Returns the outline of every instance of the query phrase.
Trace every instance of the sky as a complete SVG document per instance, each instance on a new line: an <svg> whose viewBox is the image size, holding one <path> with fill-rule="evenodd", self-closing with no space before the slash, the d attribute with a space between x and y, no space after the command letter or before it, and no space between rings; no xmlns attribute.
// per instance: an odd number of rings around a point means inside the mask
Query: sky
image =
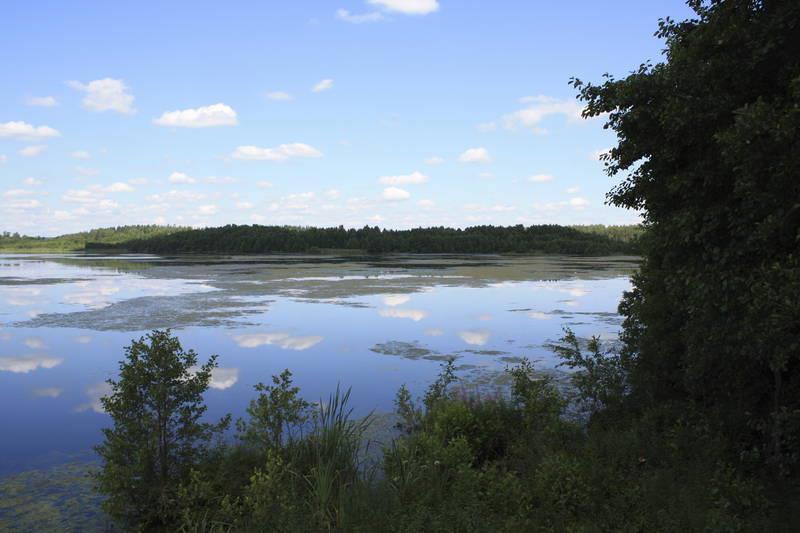
<svg viewBox="0 0 800 533"><path fill-rule="evenodd" d="M638 213L605 205L605 195L620 178L608 178L597 156L615 143L600 119L584 120L569 77L598 82L605 72L622 77L646 60L660 60L663 44L653 37L659 17L687 18L689 9L679 0L559 1L508 0L142 1L137 2L8 0L0 4L0 62L4 72L0 92L0 230L47 236L99 227L133 224L170 224L200 227L232 223L397 228L491 224L636 224Z"/></svg>

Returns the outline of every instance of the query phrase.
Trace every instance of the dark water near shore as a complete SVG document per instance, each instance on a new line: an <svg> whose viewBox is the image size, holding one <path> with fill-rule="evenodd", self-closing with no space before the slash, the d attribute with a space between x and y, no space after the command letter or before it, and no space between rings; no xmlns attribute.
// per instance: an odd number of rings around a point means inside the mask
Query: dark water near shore
<svg viewBox="0 0 800 533"><path fill-rule="evenodd" d="M579 258L560 256L534 257L465 256L401 256L369 258L307 256L187 257L55 255L4 255L0 258L0 475L64 463L86 453L100 438L100 428L109 422L98 401L107 390L104 380L115 375L125 344L154 328L173 328L186 348L194 348L203 360L213 352L221 356L207 398L210 415L240 414L253 395L252 385L288 367L307 399L314 401L340 384L351 386L356 413L390 410L396 389L403 383L419 394L436 375L442 360L453 357L464 381L489 386L505 367L524 356L536 361L539 369L554 369L557 362L546 345L559 338L565 325L581 336L599 335L612 342L620 327L617 305L638 262L634 257Z"/></svg>

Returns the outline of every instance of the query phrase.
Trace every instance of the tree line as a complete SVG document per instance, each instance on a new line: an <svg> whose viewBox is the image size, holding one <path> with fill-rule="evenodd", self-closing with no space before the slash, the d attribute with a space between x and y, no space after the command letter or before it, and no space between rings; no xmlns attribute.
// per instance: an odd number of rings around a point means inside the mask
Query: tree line
<svg viewBox="0 0 800 533"><path fill-rule="evenodd" d="M261 253L282 252L299 253L329 251L354 251L371 253L527 253L600 255L619 254L636 254L640 230L637 226L623 227L592 226L585 228L554 225L514 226L477 226L464 229L437 227L396 230L365 226L359 229L339 227L328 228L250 225L228 225L220 227L178 231L115 243L112 248L133 252L160 253ZM88 243L86 250L109 248L109 243Z"/></svg>

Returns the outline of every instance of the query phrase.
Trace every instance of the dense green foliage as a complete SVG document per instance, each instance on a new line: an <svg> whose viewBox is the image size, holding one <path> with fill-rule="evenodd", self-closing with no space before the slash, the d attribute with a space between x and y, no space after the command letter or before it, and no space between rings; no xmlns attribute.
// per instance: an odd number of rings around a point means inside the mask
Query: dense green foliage
<svg viewBox="0 0 800 533"><path fill-rule="evenodd" d="M438 227L395 230L366 227L359 229L346 229L342 226L329 228L245 225L227 225L222 227L190 230L124 242L117 247L132 252L165 253L238 253L307 252L326 250L353 250L371 253L552 253L598 255L636 253L636 244L639 231L636 226L623 230L602 226L589 226L582 229L554 225L526 226L479 226L462 229Z"/></svg>
<svg viewBox="0 0 800 533"><path fill-rule="evenodd" d="M108 514L128 527L148 529L169 524L175 517L174 500L178 486L188 479L190 468L208 454L208 447L213 437L227 426L227 418L215 425L199 421L206 409L201 396L208 388L212 369L216 367L215 356L198 368L196 354L192 351L184 352L177 338L168 331L155 331L126 347L126 357L120 364L119 380L108 380L112 392L101 400L103 408L112 418L114 426L103 430L105 440L96 449L103 461L103 469L96 475L100 490L108 496L103 505Z"/></svg>
<svg viewBox="0 0 800 533"><path fill-rule="evenodd" d="M397 430L392 439L384 441L382 455L369 454L366 433L373 417L354 419L348 405L350 392L338 390L326 400L312 405L303 400L288 371L272 378L272 385L258 384L245 418L238 422L237 440L182 458L183 474L174 473L167 491L148 484L129 483L140 478L106 459L102 475L117 481L100 486L112 502L151 502L149 507L107 505L125 527L151 530L276 532L313 531L477 532L494 531L746 531L781 528L783 507L776 513L766 497L763 479L739 473L725 458L723 443L705 426L676 421L645 417L640 419L600 416L617 409L627 392L618 386L626 374L617 354L593 342L586 354L569 330L558 346L562 359L573 368L574 397L564 397L549 376L535 372L528 360L510 369L511 391L481 394L460 384L451 360L420 400L414 400L404 386L397 394ZM567 409L581 399L593 416L588 426ZM152 382L127 373L120 378L119 388L130 388L132 378L138 386L151 391ZM166 366L178 365L184 354L176 348ZM185 387L182 380L172 380L171 391ZM153 462L134 455L134 464L149 465ZM117 411L114 423L127 419Z"/></svg>
<svg viewBox="0 0 800 533"><path fill-rule="evenodd" d="M80 251L85 249L87 245L96 249L136 239L143 239L159 235L163 235L188 229L180 226L132 225L104 228L100 228L78 233L68 234L50 238L25 236L17 233L3 232L0 236L0 250L23 252Z"/></svg>
<svg viewBox="0 0 800 533"><path fill-rule="evenodd" d="M642 209L647 233L643 243L644 262L622 307L627 317L624 339L629 353L635 356L631 379L637 406L674 405L676 409L696 410L724 434L736 451L789 468L800 458L800 182L800 2L783 0L690 1L699 18L685 22L661 21L658 35L666 40L667 63L643 66L623 80L609 77L600 86L573 81L587 105L587 117L608 113L607 126L616 132L619 143L604 160L609 176L627 176L608 196L613 205Z"/></svg>

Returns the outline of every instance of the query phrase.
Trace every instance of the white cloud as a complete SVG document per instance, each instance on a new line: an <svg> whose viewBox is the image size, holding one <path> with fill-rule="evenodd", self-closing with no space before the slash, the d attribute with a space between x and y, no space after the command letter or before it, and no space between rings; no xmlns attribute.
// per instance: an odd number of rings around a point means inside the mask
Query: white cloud
<svg viewBox="0 0 800 533"><path fill-rule="evenodd" d="M387 308L387 309L379 309L379 315L383 317L397 318L410 319L417 322L427 317L428 313L420 310Z"/></svg>
<svg viewBox="0 0 800 533"><path fill-rule="evenodd" d="M285 92L281 91L273 91L265 94L265 98L269 100L276 101L286 101L292 99L291 95Z"/></svg>
<svg viewBox="0 0 800 533"><path fill-rule="evenodd" d="M48 96L38 97L30 96L26 98L25 103L30 106L49 107L53 107L58 105L57 100L52 96Z"/></svg>
<svg viewBox="0 0 800 533"><path fill-rule="evenodd" d="M5 371L15 373L28 373L40 368L47 369L54 368L63 362L63 359L40 355L30 355L32 356L14 357L4 357L0 358L0 371Z"/></svg>
<svg viewBox="0 0 800 533"><path fill-rule="evenodd" d="M491 161L491 157L486 149L482 147L472 148L468 149L461 154L458 158L459 162L466 163L488 163Z"/></svg>
<svg viewBox="0 0 800 533"><path fill-rule="evenodd" d="M383 15L378 12L372 12L360 14L351 14L348 10L340 9L336 13L336 18L340 20L354 24L359 24L377 22L383 20Z"/></svg>
<svg viewBox="0 0 800 533"><path fill-rule="evenodd" d="M236 202L236 208L238 209L247 210L252 209L256 206L252 202L244 201L240 202Z"/></svg>
<svg viewBox="0 0 800 533"><path fill-rule="evenodd" d="M439 8L438 0L368 0L369 4L379 6L389 11L397 12L408 15L425 15L437 11Z"/></svg>
<svg viewBox="0 0 800 533"><path fill-rule="evenodd" d="M479 131L486 132L490 132L495 131L497 126L496 122L492 121L489 122L481 123L476 126L476 127Z"/></svg>
<svg viewBox="0 0 800 533"><path fill-rule="evenodd" d="M407 200L411 196L409 192L403 189L396 187L388 187L383 190L382 196L384 200L391 201L400 201Z"/></svg>
<svg viewBox="0 0 800 533"><path fill-rule="evenodd" d="M122 80L106 78L105 79L95 80L86 84L76 81L68 81L67 85L86 94L82 101L83 107L95 112L114 111L124 114L134 114L136 111L133 106L134 97L128 91L127 87Z"/></svg>
<svg viewBox="0 0 800 533"><path fill-rule="evenodd" d="M23 184L30 186L37 186L42 184L42 181L32 177L28 177L23 180Z"/></svg>
<svg viewBox="0 0 800 533"><path fill-rule="evenodd" d="M461 339L468 344L473 345L481 346L486 345L488 341L490 336L489 332L484 331L466 330L467 331L462 331L458 334Z"/></svg>
<svg viewBox="0 0 800 533"><path fill-rule="evenodd" d="M105 412L103 408L101 398L109 395L113 392L111 387L107 382L103 382L88 387L86 393L89 398L88 402L79 405L74 409L78 412L82 412L91 410L99 414L104 414Z"/></svg>
<svg viewBox="0 0 800 533"><path fill-rule="evenodd" d="M576 186L566 189L566 192L569 194L575 194L579 192L581 190L580 187Z"/></svg>
<svg viewBox="0 0 800 533"><path fill-rule="evenodd" d="M212 369L209 384L210 388L218 390L225 390L233 386L238 381L239 373L238 368L228 368L218 367ZM202 367L196 366L192 366L187 370L193 375L200 371Z"/></svg>
<svg viewBox="0 0 800 533"><path fill-rule="evenodd" d="M6 163L8 159L6 155L4 155L0 154L0 164L4 164Z"/></svg>
<svg viewBox="0 0 800 533"><path fill-rule="evenodd" d="M79 151L74 151L70 153L70 157L81 160L86 160L90 159L91 156L89 152L84 150L77 150Z"/></svg>
<svg viewBox="0 0 800 533"><path fill-rule="evenodd" d="M539 124L542 120L551 115L562 115L573 121L580 121L583 108L576 100L560 100L542 95L521 98L519 102L532 105L504 116L505 128L514 129L519 126L530 129L535 133L547 133Z"/></svg>
<svg viewBox="0 0 800 533"><path fill-rule="evenodd" d="M435 206L435 202L429 199L422 199L417 202L417 206L424 208L431 208Z"/></svg>
<svg viewBox="0 0 800 533"><path fill-rule="evenodd" d="M432 156L425 159L425 163L428 165L432 165L433 166L442 164L444 161L444 159L438 156Z"/></svg>
<svg viewBox="0 0 800 533"><path fill-rule="evenodd" d="M332 200L336 200L337 199L341 196L341 192L337 189L333 188L326 191L325 194L326 197Z"/></svg>
<svg viewBox="0 0 800 533"><path fill-rule="evenodd" d="M115 182L103 188L104 192L112 192L116 193L123 192L133 192L135 189L127 183L121 182Z"/></svg>
<svg viewBox="0 0 800 533"><path fill-rule="evenodd" d="M538 320L549 320L553 317L545 313L541 312L528 312L528 317Z"/></svg>
<svg viewBox="0 0 800 533"><path fill-rule="evenodd" d="M600 149L596 150L589 155L590 159L600 161L602 156L606 154L608 154L611 149L612 148L606 148L604 149Z"/></svg>
<svg viewBox="0 0 800 533"><path fill-rule="evenodd" d="M333 79L323 79L314 86L312 90L314 92L320 92L328 90L333 87Z"/></svg>
<svg viewBox="0 0 800 533"><path fill-rule="evenodd" d="M444 335L444 331L442 329L436 328L433 328L425 330L424 334L428 336L433 336L435 337Z"/></svg>
<svg viewBox="0 0 800 533"><path fill-rule="evenodd" d="M590 204L589 203L585 198L579 197L574 197L569 200L569 205L576 208L582 208Z"/></svg>
<svg viewBox="0 0 800 533"><path fill-rule="evenodd" d="M405 294L392 294L383 297L383 303L388 306L393 307L404 304L410 301L411 297Z"/></svg>
<svg viewBox="0 0 800 533"><path fill-rule="evenodd" d="M153 120L154 124L164 126L190 128L198 128L222 126L233 126L238 124L237 114L235 110L229 106L223 103L217 103L212 105L191 109L178 110L164 113L158 118Z"/></svg>
<svg viewBox="0 0 800 533"><path fill-rule="evenodd" d="M197 208L198 213L202 215L215 215L218 211L218 206L211 204L206 205L202 205Z"/></svg>
<svg viewBox="0 0 800 533"><path fill-rule="evenodd" d="M304 158L315 158L322 157L322 153L315 148L306 144L300 143L292 143L288 144L282 144L275 148L262 148L254 146L238 146L232 155L233 159L248 160L263 160L282 161L293 157Z"/></svg>
<svg viewBox="0 0 800 533"><path fill-rule="evenodd" d="M256 348L263 345L276 345L284 349L299 351L309 349L323 340L322 336L292 336L285 333L257 333L253 334L248 334L234 335L233 338L237 345L244 348Z"/></svg>
<svg viewBox="0 0 800 533"><path fill-rule="evenodd" d="M34 126L22 121L10 121L12 122L0 123L0 137L6 137L21 140L37 140L47 138L57 137L61 135L58 131L48 126Z"/></svg>
<svg viewBox="0 0 800 533"><path fill-rule="evenodd" d="M13 198L25 196L29 196L35 194L33 191L22 189L11 189L4 192L3 196L7 198Z"/></svg>
<svg viewBox="0 0 800 533"><path fill-rule="evenodd" d="M553 180L553 176L548 174L536 174L538 175L529 176L528 181L539 183L540 182L548 182Z"/></svg>
<svg viewBox="0 0 800 533"><path fill-rule="evenodd" d="M24 157L34 157L42 153L47 147L44 145L33 145L22 148L18 153Z"/></svg>
<svg viewBox="0 0 800 533"><path fill-rule="evenodd" d="M184 173L180 172L173 172L168 178L168 182L179 184L192 184L196 183L196 179Z"/></svg>
<svg viewBox="0 0 800 533"><path fill-rule="evenodd" d="M41 350L45 348L45 344L42 338L36 337L29 337L31 338L26 338L23 342L27 347L36 350Z"/></svg>
<svg viewBox="0 0 800 533"><path fill-rule="evenodd" d="M387 176L383 176L379 178L379 182L384 185L398 185L421 184L428 181L428 177L418 171L414 171L413 173L407 175Z"/></svg>

